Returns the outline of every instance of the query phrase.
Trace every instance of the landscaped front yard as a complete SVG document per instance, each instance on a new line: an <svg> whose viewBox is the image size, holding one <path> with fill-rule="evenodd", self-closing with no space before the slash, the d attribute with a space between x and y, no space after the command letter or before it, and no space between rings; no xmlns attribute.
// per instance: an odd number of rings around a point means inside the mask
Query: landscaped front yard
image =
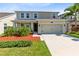
<svg viewBox="0 0 79 59"><path fill-rule="evenodd" d="M0 56L50 56L51 55L47 47L48 46L46 46L44 41L31 41L33 42L32 46L28 47L20 47L6 48L0 48Z"/></svg>
<svg viewBox="0 0 79 59"><path fill-rule="evenodd" d="M3 35L0 36L0 56L50 56L51 55L44 41L41 41L39 36L33 36L31 33L31 32L30 28L23 27L17 28L16 29L12 27L7 28L4 32Z"/></svg>

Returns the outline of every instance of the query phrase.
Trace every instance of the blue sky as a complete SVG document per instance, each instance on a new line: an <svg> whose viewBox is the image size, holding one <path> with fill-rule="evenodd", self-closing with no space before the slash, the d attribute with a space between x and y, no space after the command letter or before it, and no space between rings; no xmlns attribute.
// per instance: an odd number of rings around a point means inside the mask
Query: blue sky
<svg viewBox="0 0 79 59"><path fill-rule="evenodd" d="M22 10L26 11L29 10L27 11L32 10L40 10L45 11L43 10L48 11L56 11L63 12L63 10L69 6L73 5L71 4L73 3L0 3L0 12L3 11L8 12L6 11L14 12L12 11Z"/></svg>

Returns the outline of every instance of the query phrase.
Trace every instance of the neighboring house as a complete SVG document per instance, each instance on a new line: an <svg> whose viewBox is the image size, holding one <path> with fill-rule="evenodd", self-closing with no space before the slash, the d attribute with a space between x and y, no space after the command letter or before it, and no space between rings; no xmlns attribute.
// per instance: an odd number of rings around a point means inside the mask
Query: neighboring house
<svg viewBox="0 0 79 59"><path fill-rule="evenodd" d="M53 34L58 33L56 34L60 33L64 33L68 30L66 29L67 27L66 20L64 19L59 19L58 14L60 12L56 12L42 11L15 11L16 17L14 21L13 19L14 27L22 27L20 26L30 27L33 33L44 34L42 33L46 34L44 33L48 34L55 33Z"/></svg>
<svg viewBox="0 0 79 59"><path fill-rule="evenodd" d="M4 12L0 12L0 34L4 33L4 31L7 27L8 26L13 26L13 24L12 20L16 19L15 18L15 14L13 13Z"/></svg>

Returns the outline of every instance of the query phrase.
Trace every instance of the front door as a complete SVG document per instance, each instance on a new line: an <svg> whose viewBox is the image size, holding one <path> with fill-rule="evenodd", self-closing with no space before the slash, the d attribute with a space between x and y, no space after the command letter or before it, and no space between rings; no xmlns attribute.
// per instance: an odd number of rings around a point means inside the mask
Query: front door
<svg viewBox="0 0 79 59"><path fill-rule="evenodd" d="M38 32L38 23L35 23L33 24L34 32Z"/></svg>

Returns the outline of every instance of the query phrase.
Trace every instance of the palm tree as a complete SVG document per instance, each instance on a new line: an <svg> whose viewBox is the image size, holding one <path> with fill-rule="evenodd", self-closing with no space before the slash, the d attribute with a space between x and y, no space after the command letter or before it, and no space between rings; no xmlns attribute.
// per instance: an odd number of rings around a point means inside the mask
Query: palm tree
<svg viewBox="0 0 79 59"><path fill-rule="evenodd" d="M73 20L75 23L75 27L74 27L76 30L77 26L77 14L79 11L79 3L75 3L75 4L69 7L64 10L66 13L64 14L65 18L67 16L74 16L74 20Z"/></svg>

